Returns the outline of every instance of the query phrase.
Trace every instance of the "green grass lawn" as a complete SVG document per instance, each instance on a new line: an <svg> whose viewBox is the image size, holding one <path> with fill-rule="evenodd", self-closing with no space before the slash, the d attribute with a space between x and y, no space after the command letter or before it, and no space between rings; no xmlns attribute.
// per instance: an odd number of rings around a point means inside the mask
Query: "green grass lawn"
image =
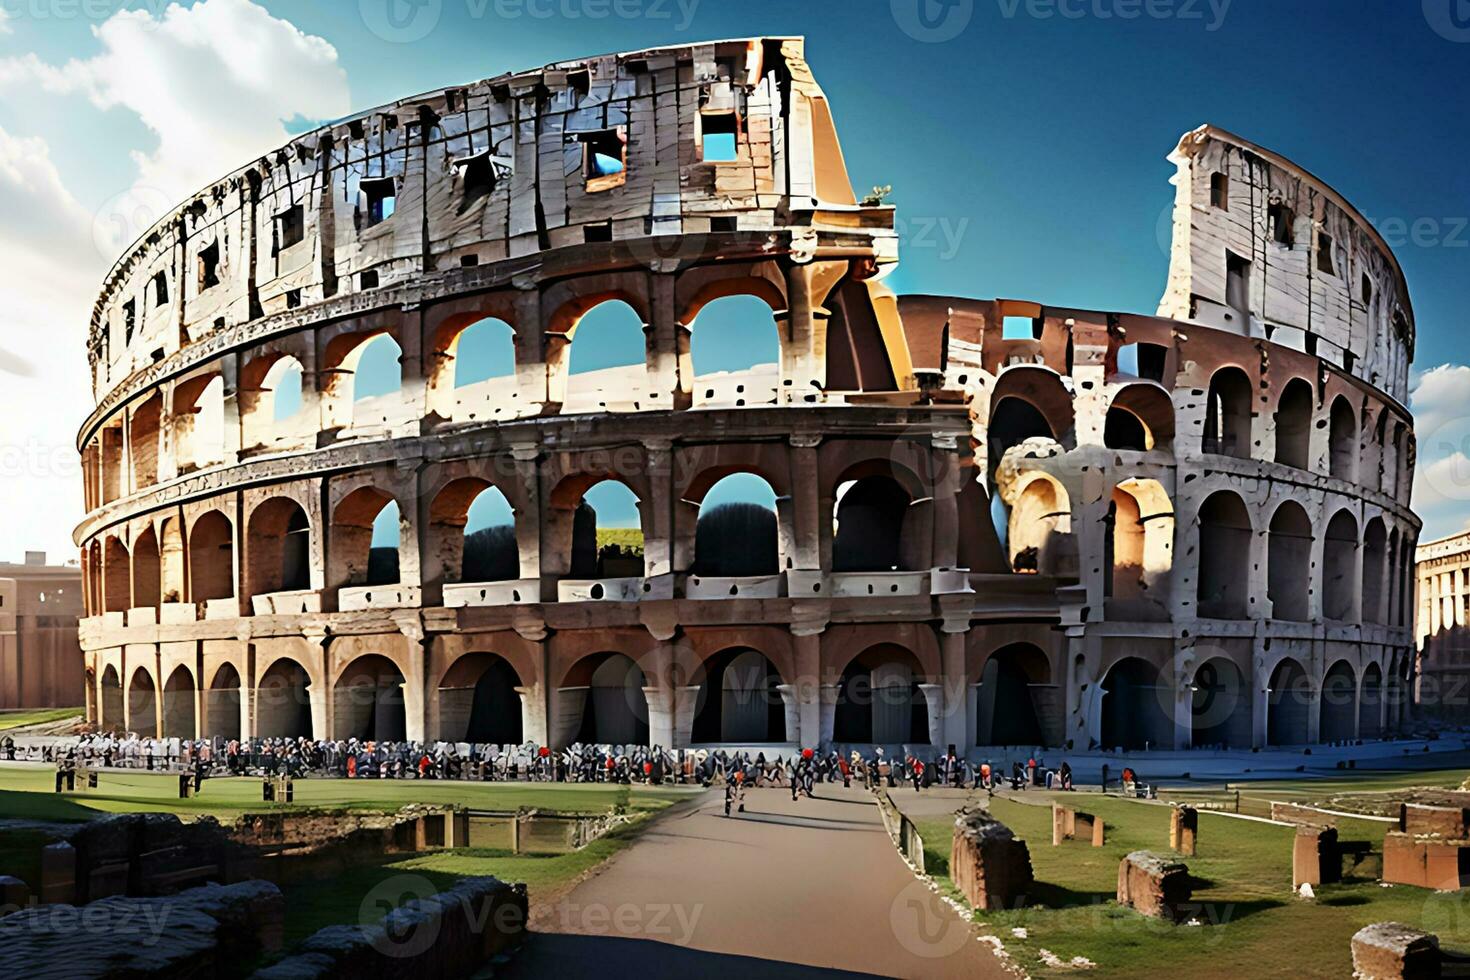
<svg viewBox="0 0 1470 980"><path fill-rule="evenodd" d="M8 710L0 711L0 732L27 726L52 722L74 717L80 718L85 710L80 707L73 708L51 708Z"/></svg>
<svg viewBox="0 0 1470 980"><path fill-rule="evenodd" d="M604 812L617 805L634 812L658 810L690 794L689 789L629 787L595 784L482 783L451 781L300 779L294 782L294 807L395 810L411 803L452 804L480 809L511 810L523 807L578 813ZM103 772L97 790L62 794L54 794L54 771L49 768L0 767L0 817L61 821L91 819L103 812L169 811L186 818L208 814L228 823L244 813L272 807L261 801L261 781L255 778L214 778L206 780L199 796L186 800L177 799L177 776L161 774Z"/></svg>
<svg viewBox="0 0 1470 980"><path fill-rule="evenodd" d="M533 904L552 902L582 875L634 841L652 815L645 814L577 851L553 855L518 855L496 848L465 848L389 858L380 863L355 867L324 877L314 877L281 886L287 902L286 940L288 948L328 925L374 922L402 902L446 889L460 877L492 875L508 882L525 882Z"/></svg>
<svg viewBox="0 0 1470 980"><path fill-rule="evenodd" d="M1269 816L1271 801L1310 804L1367 813L1387 812L1382 805L1409 789L1419 787L1458 788L1470 775L1470 769L1449 769L1429 772L1368 772L1285 780L1267 780L1198 787L1170 787L1159 791L1160 798L1235 811L1237 795L1240 812L1260 816Z"/></svg>
<svg viewBox="0 0 1470 980"><path fill-rule="evenodd" d="M1168 853L1169 808L1088 794L1066 794L1069 805L1101 815L1107 826L1107 845L1099 849L1075 840L1052 846L1050 808L996 798L991 812L1028 843L1036 884L1032 897L1037 907L975 913L976 921L986 923L1034 977L1075 974L1076 970L1048 970L1038 956L1043 948L1064 960L1083 955L1099 965L1095 975L1109 977L1158 977L1165 968L1174 976L1276 976L1337 978L1351 975L1350 937L1363 925L1388 919L1406 922L1436 933L1449 948L1470 946L1470 899L1403 886L1380 887L1372 857L1363 865L1362 875L1319 889L1316 901L1301 901L1291 892L1292 829L1201 811L1198 854L1188 860L1203 926L1172 926L1138 915L1115 905L1117 867L1122 857L1136 848ZM952 819L920 820L928 869L946 888ZM1338 821L1340 840L1350 848L1380 850L1385 824L1343 818ZM1049 796L1038 792L1027 797L1039 801ZM1012 933L1017 928L1027 930L1023 940ZM1411 782L1425 784L1423 773Z"/></svg>

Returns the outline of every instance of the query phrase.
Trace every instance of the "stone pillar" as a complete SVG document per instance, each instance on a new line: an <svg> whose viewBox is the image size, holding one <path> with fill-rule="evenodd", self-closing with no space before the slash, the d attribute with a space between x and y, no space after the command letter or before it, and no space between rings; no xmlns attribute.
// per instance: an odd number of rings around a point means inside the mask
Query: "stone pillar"
<svg viewBox="0 0 1470 980"><path fill-rule="evenodd" d="M793 496L791 503L793 545L790 554L793 569L818 572L823 568L821 552L821 508L823 492L818 480L817 447L822 439L819 434L800 433L789 436Z"/></svg>
<svg viewBox="0 0 1470 980"><path fill-rule="evenodd" d="M819 695L820 699L820 720L821 744L826 745L833 740L835 721L835 713L838 691L838 685L825 683L820 685Z"/></svg>
<svg viewBox="0 0 1470 980"><path fill-rule="evenodd" d="M650 312L652 322L645 325L646 365L648 387L654 406L669 409L687 408L691 400L687 392L692 386L692 376L681 384L679 373L680 332L687 329L678 323L678 310L675 303L675 277L672 267L667 274L658 269L649 276Z"/></svg>
<svg viewBox="0 0 1470 980"><path fill-rule="evenodd" d="M1024 841L1016 839L1010 829L992 818L983 809L961 811L954 827L950 863L951 876L957 888L974 907L981 909L1012 909L1029 894L1034 883L1028 848Z"/></svg>
<svg viewBox="0 0 1470 980"><path fill-rule="evenodd" d="M1170 848L1187 857L1195 855L1198 823L1198 811L1192 807L1180 806L1172 809L1170 831Z"/></svg>
<svg viewBox="0 0 1470 980"><path fill-rule="evenodd" d="M424 631L420 613L416 611L405 611L411 614L395 616L395 621L407 641L408 663L404 678L405 736L410 741L422 742L427 741L427 716L426 703L430 699L425 690L428 679L426 667L427 650L430 639Z"/></svg>
<svg viewBox="0 0 1470 980"><path fill-rule="evenodd" d="M410 426L413 433L418 434L422 432L428 404L428 385L430 373L423 351L424 309L422 305L400 310L399 329L396 337L401 350L401 380L400 395L404 423Z"/></svg>
<svg viewBox="0 0 1470 980"><path fill-rule="evenodd" d="M522 740L533 742L539 746L548 745L548 721L544 703L540 695L539 686L519 686L514 689L521 700L522 710Z"/></svg>
<svg viewBox="0 0 1470 980"><path fill-rule="evenodd" d="M689 746L692 740L692 725L698 701L699 687L695 685L685 685L673 689L675 725L669 747L682 748Z"/></svg>
<svg viewBox="0 0 1470 980"><path fill-rule="evenodd" d="M942 747L945 720L944 713L944 685L928 683L917 685L926 702L928 722L928 734L930 746Z"/></svg>
<svg viewBox="0 0 1470 980"><path fill-rule="evenodd" d="M798 689L796 685L783 684L776 687L782 699L785 719L784 741L799 744L803 741L800 736L801 728L801 705L798 699Z"/></svg>
<svg viewBox="0 0 1470 980"><path fill-rule="evenodd" d="M798 725L795 733L788 731L802 747L819 748L832 740L832 716L823 700L820 669L820 632L793 632L793 645L795 653L796 673L795 683L798 700Z"/></svg>
<svg viewBox="0 0 1470 980"><path fill-rule="evenodd" d="M540 447L534 443L517 443L510 448L522 505L513 509L519 556L519 575L522 580L539 579L541 574L541 529L543 525L539 474Z"/></svg>
<svg viewBox="0 0 1470 980"><path fill-rule="evenodd" d="M237 463L243 442L242 419L240 396L240 353L236 351L224 355L221 360L223 432L222 462L228 464Z"/></svg>
<svg viewBox="0 0 1470 980"><path fill-rule="evenodd" d="M1146 851L1133 851L1120 862L1116 899L1119 905L1132 908L1144 915L1174 922L1182 921L1189 909L1192 890L1187 865Z"/></svg>
<svg viewBox="0 0 1470 980"><path fill-rule="evenodd" d="M1340 879L1340 860L1337 844L1337 832L1335 828L1307 825L1298 825L1295 832L1293 852L1293 888L1297 889L1303 884L1318 886L1325 882L1334 882ZM1389 860L1386 854L1385 863Z"/></svg>
<svg viewBox="0 0 1470 980"><path fill-rule="evenodd" d="M1252 667L1251 676L1245 679L1250 691L1252 702L1252 748L1262 748L1268 743L1269 694L1270 672L1266 667L1264 639L1257 637L1253 641Z"/></svg>
<svg viewBox="0 0 1470 980"><path fill-rule="evenodd" d="M305 632L305 639L317 646L319 651L315 656L317 671L308 671L308 684L307 691L310 707L313 737L317 739L332 738L335 734L332 728L334 711L332 695L329 651L331 636L324 633ZM311 680L313 673L321 680Z"/></svg>
<svg viewBox="0 0 1470 980"><path fill-rule="evenodd" d="M940 635L943 694L943 718L941 746L954 745L958 754L962 756L975 744L973 720L969 712L970 693L965 666L966 631L969 625L967 616L963 624L946 621ZM962 625L962 629L951 628Z"/></svg>
<svg viewBox="0 0 1470 980"><path fill-rule="evenodd" d="M644 549L645 578L650 579L670 575L676 570L674 565L673 462L672 444L670 440L659 439L644 441L648 471L651 499L640 503L645 534Z"/></svg>

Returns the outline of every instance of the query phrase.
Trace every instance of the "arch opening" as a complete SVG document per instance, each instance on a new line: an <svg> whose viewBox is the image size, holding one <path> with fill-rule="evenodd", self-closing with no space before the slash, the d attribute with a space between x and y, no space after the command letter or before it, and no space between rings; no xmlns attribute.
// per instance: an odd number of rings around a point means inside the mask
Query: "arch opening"
<svg viewBox="0 0 1470 980"><path fill-rule="evenodd" d="M639 500L629 487L617 480L605 479L590 487L582 496L573 514L570 577L574 579L630 578L644 576L644 544Z"/></svg>
<svg viewBox="0 0 1470 980"><path fill-rule="evenodd" d="M1350 665L1344 660L1339 660L1330 667L1323 679L1320 702L1319 740L1326 742L1339 742L1353 739L1359 711L1357 692L1357 681Z"/></svg>
<svg viewBox="0 0 1470 980"><path fill-rule="evenodd" d="M1229 491L1217 491L1209 496L1200 507L1198 519L1199 533L1199 565L1197 579L1197 596L1198 612L1201 617L1227 619L1246 618L1248 606L1250 548L1252 535L1251 523L1245 505L1239 496Z"/></svg>
<svg viewBox="0 0 1470 980"><path fill-rule="evenodd" d="M134 541L132 552L132 582L133 602L136 607L157 608L161 600L160 581L161 571L160 554L157 536L151 524L143 530Z"/></svg>
<svg viewBox="0 0 1470 980"><path fill-rule="evenodd" d="M1280 396L1275 414L1275 462L1305 470L1310 468L1310 438L1312 429L1313 393L1311 385L1303 379L1295 378L1287 383Z"/></svg>
<svg viewBox="0 0 1470 980"><path fill-rule="evenodd" d="M1294 659L1286 658L1272 670L1268 692L1267 744L1271 746L1305 745L1309 739L1309 720L1313 697L1310 681L1303 667Z"/></svg>
<svg viewBox="0 0 1470 980"><path fill-rule="evenodd" d="M438 688L440 738L446 741L501 745L519 745L523 740L522 700L519 691L521 681L515 669L502 655L486 652L473 652L460 657L446 673Z"/></svg>
<svg viewBox="0 0 1470 980"><path fill-rule="evenodd" d="M194 522L189 535L189 564L191 584L190 599L195 602L232 598L235 594L233 528L229 519L220 511L209 511Z"/></svg>
<svg viewBox="0 0 1470 980"><path fill-rule="evenodd" d="M401 672L391 660L379 654L365 654L355 659L344 668L334 684L334 737L341 739L355 738L361 741L402 741L406 738L405 681Z"/></svg>
<svg viewBox="0 0 1470 980"><path fill-rule="evenodd" d="M704 680L700 683L691 739L696 743L734 743L743 745L787 741L784 702L777 689L781 678L771 661L757 650L746 648L725 650L704 664Z"/></svg>
<svg viewBox="0 0 1470 980"><path fill-rule="evenodd" d="M1340 510L1332 517L1327 526L1323 549L1324 614L1328 620L1351 622L1358 620L1357 599L1359 551L1358 524L1348 510Z"/></svg>
<svg viewBox="0 0 1470 980"><path fill-rule="evenodd" d="M262 737L313 738L309 674L302 665L287 657L274 662L261 677L257 686L255 707L256 723L256 734Z"/></svg>
<svg viewBox="0 0 1470 980"><path fill-rule="evenodd" d="M100 684L101 690L101 726L104 731L118 732L124 729L124 693L119 672L114 666L108 665L103 671Z"/></svg>
<svg viewBox="0 0 1470 980"><path fill-rule="evenodd" d="M203 693L205 709L205 736L236 739L241 737L241 719L242 683L239 673L232 664L226 663L217 670L209 686Z"/></svg>
<svg viewBox="0 0 1470 980"><path fill-rule="evenodd" d="M919 686L920 666L911 652L895 645L881 644L862 652L843 669L838 685L834 717L833 740L839 743L930 744L928 706Z"/></svg>
<svg viewBox="0 0 1470 980"><path fill-rule="evenodd" d="M252 511L248 524L248 568L249 594L253 596L283 592L303 591L311 588L310 548L310 523L305 511L295 500L285 497L276 497L263 502Z"/></svg>
<svg viewBox="0 0 1470 980"><path fill-rule="evenodd" d="M1249 748L1252 742L1252 705L1243 675L1234 662L1222 657L1214 657L1199 665L1191 686L1191 744L1195 747L1219 746L1229 748Z"/></svg>
<svg viewBox="0 0 1470 980"><path fill-rule="evenodd" d="M174 669L165 683L163 694L163 738L194 739L197 730L196 717L195 688L193 676L182 664Z"/></svg>
<svg viewBox="0 0 1470 980"><path fill-rule="evenodd" d="M1013 643L992 653L985 663L976 692L976 725L974 745L1042 745L1046 742L1042 722L1043 706L1038 695L1049 678L1050 668L1045 653L1030 643Z"/></svg>
<svg viewBox="0 0 1470 980"><path fill-rule="evenodd" d="M135 733L140 737L158 737L158 695L155 681L150 673L140 666L134 670L127 692L128 714L127 712L128 730Z"/></svg>
<svg viewBox="0 0 1470 980"><path fill-rule="evenodd" d="M1364 669L1359 704L1358 738L1373 739L1380 738L1383 733L1382 717L1383 695L1383 678L1382 671L1377 663L1371 663Z"/></svg>
<svg viewBox="0 0 1470 980"><path fill-rule="evenodd" d="M834 511L834 535L832 549L832 568L834 572L881 572L910 569L910 564L905 562L904 547L905 532L912 513L910 496L896 480L889 476L875 475L844 482L837 487Z"/></svg>
<svg viewBox="0 0 1470 980"><path fill-rule="evenodd" d="M1119 748L1129 750L1172 746L1172 723L1164 712L1163 705L1173 703L1172 693L1164 685L1157 669L1139 657L1126 657L1114 664L1102 681L1103 693L1100 732L1103 749Z"/></svg>
<svg viewBox="0 0 1470 980"><path fill-rule="evenodd" d="M649 737L647 699L644 689L647 683L642 669L628 656L618 653L602 653L585 658L569 673L568 686L575 680L582 680L584 685L563 690L565 695L580 689L584 697L576 741L586 744L629 745L647 745Z"/></svg>
<svg viewBox="0 0 1470 980"><path fill-rule="evenodd" d="M1311 559L1314 542L1311 523L1304 509L1294 501L1286 500L1279 505L1272 517L1268 534L1268 597L1272 605L1272 616L1277 620L1307 621L1311 619L1310 601Z"/></svg>
<svg viewBox="0 0 1470 980"><path fill-rule="evenodd" d="M734 577L774 575L780 572L779 533L775 493L768 482L756 474L741 472L725 476L713 485L700 503L696 522L694 574L707 577Z"/></svg>
<svg viewBox="0 0 1470 980"><path fill-rule="evenodd" d="M1358 461L1358 425L1356 413L1347 399L1339 395L1333 402L1330 412L1329 423L1329 473L1333 477L1350 482L1356 482Z"/></svg>
<svg viewBox="0 0 1470 980"><path fill-rule="evenodd" d="M689 345L693 403L696 407L761 405L776 404L780 374L780 334L771 305L755 295L739 294L719 298L703 305L692 324Z"/></svg>
<svg viewBox="0 0 1470 980"><path fill-rule="evenodd" d="M1202 452L1246 458L1251 457L1251 383L1245 372L1235 367L1226 367L1215 372L1210 381L1202 443Z"/></svg>

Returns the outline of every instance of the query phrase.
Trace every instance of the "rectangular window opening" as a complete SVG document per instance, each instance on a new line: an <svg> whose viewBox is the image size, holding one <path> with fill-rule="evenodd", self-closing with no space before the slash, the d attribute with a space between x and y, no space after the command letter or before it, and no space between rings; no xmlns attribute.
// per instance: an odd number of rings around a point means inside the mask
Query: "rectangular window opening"
<svg viewBox="0 0 1470 980"><path fill-rule="evenodd" d="M1371 278L1368 274L1364 273L1361 279L1361 295L1363 306L1368 307L1372 305L1373 297L1373 284Z"/></svg>
<svg viewBox="0 0 1470 980"><path fill-rule="evenodd" d="M584 241L588 243L611 242L613 238L611 221L584 225Z"/></svg>
<svg viewBox="0 0 1470 980"><path fill-rule="evenodd" d="M622 130L618 128L581 134L580 139L583 144L583 168L587 191L598 191L623 184L626 178L627 156L627 142Z"/></svg>
<svg viewBox="0 0 1470 980"><path fill-rule="evenodd" d="M304 207L300 204L296 204L277 215L279 248L283 249L288 248L304 240Z"/></svg>
<svg viewBox="0 0 1470 980"><path fill-rule="evenodd" d="M198 258L199 288L202 292L219 284L218 271L220 256L218 241L199 251Z"/></svg>
<svg viewBox="0 0 1470 980"><path fill-rule="evenodd" d="M369 270L360 274L360 288L365 290L378 288L379 283L379 273L375 270Z"/></svg>
<svg viewBox="0 0 1470 980"><path fill-rule="evenodd" d="M1317 267L1319 271L1332 275L1336 274L1333 252L1333 241L1330 235L1323 231L1318 231Z"/></svg>
<svg viewBox="0 0 1470 980"><path fill-rule="evenodd" d="M1294 247L1294 213L1290 208L1281 203L1268 204L1268 217L1273 241L1288 248Z"/></svg>
<svg viewBox="0 0 1470 980"><path fill-rule="evenodd" d="M1228 210L1228 199L1229 195L1228 184L1228 176L1221 172L1216 172L1211 175L1210 194L1211 206L1221 210Z"/></svg>
<svg viewBox="0 0 1470 980"><path fill-rule="evenodd" d="M125 343L130 343L134 333L136 323L135 308L135 303L132 299L123 304Z"/></svg>
<svg viewBox="0 0 1470 980"><path fill-rule="evenodd" d="M1226 257L1227 272L1226 299L1227 305L1243 313L1249 310L1249 291L1250 261L1227 250Z"/></svg>
<svg viewBox="0 0 1470 980"><path fill-rule="evenodd" d="M701 159L705 162L736 162L739 157L739 118L734 111L701 112Z"/></svg>
<svg viewBox="0 0 1470 980"><path fill-rule="evenodd" d="M488 151L455 162L461 181L461 193L462 207L466 207L490 195L496 184L496 173Z"/></svg>
<svg viewBox="0 0 1470 980"><path fill-rule="evenodd" d="M393 178L381 178L362 181L360 187L367 216L367 225L371 227L388 219L394 214L396 207L396 185Z"/></svg>
<svg viewBox="0 0 1470 980"><path fill-rule="evenodd" d="M1041 323L1039 318L1016 316L1004 316L1002 324L1002 340L1034 340L1039 339L1041 331L1040 327Z"/></svg>
<svg viewBox="0 0 1470 980"><path fill-rule="evenodd" d="M164 305L168 302L168 290L167 277L165 272L160 271L153 277L154 307L160 307Z"/></svg>

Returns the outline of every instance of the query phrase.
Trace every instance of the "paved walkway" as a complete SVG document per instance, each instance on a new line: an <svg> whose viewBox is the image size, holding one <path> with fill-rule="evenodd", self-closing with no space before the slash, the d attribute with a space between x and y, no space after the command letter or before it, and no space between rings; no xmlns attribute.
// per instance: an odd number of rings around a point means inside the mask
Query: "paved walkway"
<svg viewBox="0 0 1470 980"><path fill-rule="evenodd" d="M724 818L722 791L703 794L694 806L666 815L605 867L537 920L535 933L509 969L511 977L654 977L679 975L690 980L880 976L998 978L1010 976L970 927L913 875L898 856L867 793L822 784L816 798L792 802L786 789L748 791L745 814Z"/></svg>

